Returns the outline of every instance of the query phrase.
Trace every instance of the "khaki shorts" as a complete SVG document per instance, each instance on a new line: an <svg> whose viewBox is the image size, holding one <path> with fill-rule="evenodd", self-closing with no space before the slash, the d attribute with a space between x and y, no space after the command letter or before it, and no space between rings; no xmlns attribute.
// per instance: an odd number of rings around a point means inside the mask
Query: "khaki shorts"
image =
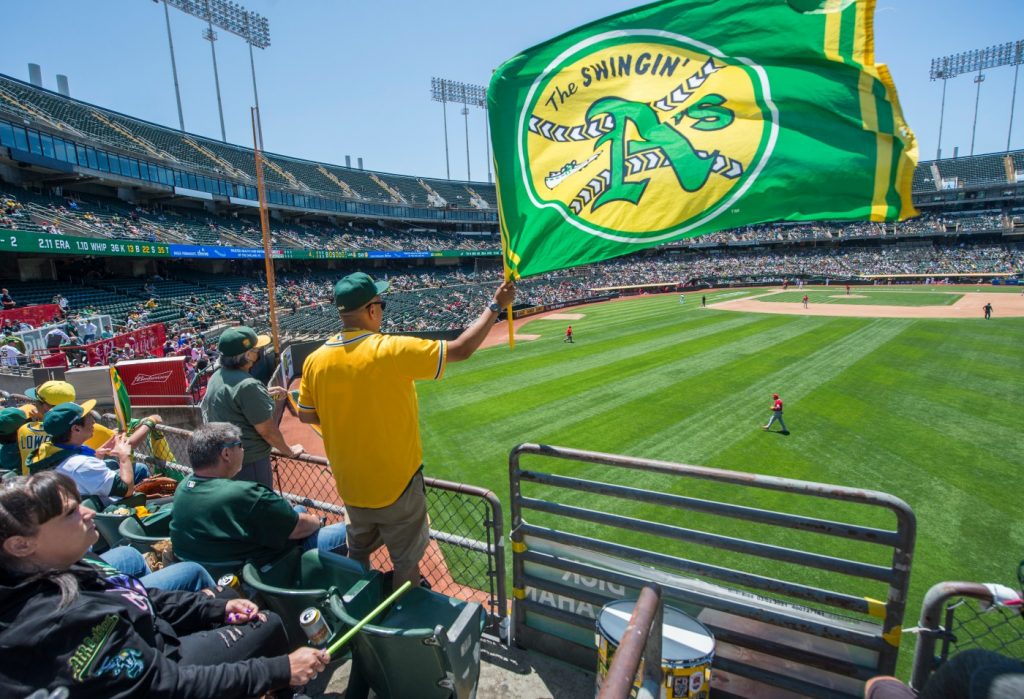
<svg viewBox="0 0 1024 699"><path fill-rule="evenodd" d="M396 502L382 508L362 508L347 506L347 544L350 557L365 560L382 545L386 546L396 571L411 568L419 564L429 542L429 528L425 492L422 471L418 471Z"/></svg>

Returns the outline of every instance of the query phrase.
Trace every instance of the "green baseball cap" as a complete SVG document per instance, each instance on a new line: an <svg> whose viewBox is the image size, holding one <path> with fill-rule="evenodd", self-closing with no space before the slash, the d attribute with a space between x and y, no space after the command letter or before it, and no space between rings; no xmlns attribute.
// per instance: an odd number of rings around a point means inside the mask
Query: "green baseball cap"
<svg viewBox="0 0 1024 699"><path fill-rule="evenodd" d="M241 355L250 350L265 347L271 343L271 338L266 335L259 335L251 328L246 326L230 327L222 333L218 341L218 350L221 354L231 357Z"/></svg>
<svg viewBox="0 0 1024 699"><path fill-rule="evenodd" d="M42 423L43 430L50 436L56 436L63 435L69 432L74 423L80 420L93 410L96 404L95 400L90 399L78 404L71 402L62 403L50 409L44 417Z"/></svg>
<svg viewBox="0 0 1024 699"><path fill-rule="evenodd" d="M342 312L351 312L364 306L376 296L383 293L389 289L390 283L386 281L375 282L368 274L357 272L344 277L335 284L333 292L335 304Z"/></svg>
<svg viewBox="0 0 1024 699"><path fill-rule="evenodd" d="M16 433L18 429L29 421L28 416L21 410L17 408L7 408L0 411L0 435L5 436L9 436Z"/></svg>

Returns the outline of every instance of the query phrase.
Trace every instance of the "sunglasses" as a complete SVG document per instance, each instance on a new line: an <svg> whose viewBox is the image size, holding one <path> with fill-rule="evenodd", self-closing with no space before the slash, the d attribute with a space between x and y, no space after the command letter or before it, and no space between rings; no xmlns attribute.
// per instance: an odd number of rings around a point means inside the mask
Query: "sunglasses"
<svg viewBox="0 0 1024 699"><path fill-rule="evenodd" d="M386 301L380 300L382 301L373 301L367 304L367 307L375 305L379 305L381 308L382 313L386 308Z"/></svg>
<svg viewBox="0 0 1024 699"><path fill-rule="evenodd" d="M241 440L237 440L232 442L221 445L223 449L229 449L235 447L240 447L242 444Z"/></svg>

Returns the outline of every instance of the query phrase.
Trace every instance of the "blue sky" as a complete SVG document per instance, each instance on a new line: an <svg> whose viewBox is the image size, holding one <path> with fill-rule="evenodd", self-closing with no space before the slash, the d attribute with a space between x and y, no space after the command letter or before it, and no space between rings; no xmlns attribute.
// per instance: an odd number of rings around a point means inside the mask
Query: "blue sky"
<svg viewBox="0 0 1024 699"><path fill-rule="evenodd" d="M492 69L519 51L580 24L642 3L623 0L517 0L513 2L380 0L373 2L330 0L241 0L242 4L269 17L272 45L255 55L266 148L274 152L343 164L346 154L363 158L365 168L444 178L446 170L441 105L430 100L429 85L432 76L486 85ZM54 90L56 73L69 75L72 97L176 128L177 118L162 5L149 0L35 0L5 3L0 59L0 72L27 81L29 61L42 64L44 86ZM879 0L876 21L876 59L890 65L908 121L919 137L922 160L935 157L942 86L928 80L930 58L1024 38L1023 0ZM199 36L205 25L172 9L171 21L187 131L220 137L209 44ZM247 47L238 38L221 31L217 51L228 141L252 146L249 109L253 101ZM1013 69L990 70L982 87L975 153L1001 151L1006 147ZM970 147L975 88L971 75L949 81L942 153L951 156L955 145L965 155ZM448 106L448 120L452 178L464 179L467 173L465 124L457 106ZM486 179L483 110L474 109L469 116L470 173L475 180ZM1019 77L1012 148L1024 148L1024 77Z"/></svg>

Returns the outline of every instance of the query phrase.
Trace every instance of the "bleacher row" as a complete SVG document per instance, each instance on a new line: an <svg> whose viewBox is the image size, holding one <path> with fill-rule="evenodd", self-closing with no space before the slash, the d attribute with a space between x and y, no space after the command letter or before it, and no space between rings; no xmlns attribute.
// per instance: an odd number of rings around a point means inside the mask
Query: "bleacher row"
<svg viewBox="0 0 1024 699"><path fill-rule="evenodd" d="M246 185L255 186L255 163L252 149L234 145L156 125L53 93L0 74L0 112L22 119L41 121L61 131L69 138L87 139L151 161L228 179ZM496 200L493 186L485 183L463 183L368 171L265 153L265 176L269 187L364 201L419 206L453 206L459 208L493 208Z"/></svg>
<svg viewBox="0 0 1024 699"><path fill-rule="evenodd" d="M129 204L114 198L69 193L62 197L47 195L26 188L4 185L0 180L0 227L62 235L131 240L140 242L261 247L262 243L258 220L241 217L218 216L209 212L168 207L158 209ZM418 227L414 232L398 223L360 226L350 223L343 226L295 221L285 223L271 221L271 243L276 248L333 250L480 250L498 248L497 240L489 237L450 235Z"/></svg>

